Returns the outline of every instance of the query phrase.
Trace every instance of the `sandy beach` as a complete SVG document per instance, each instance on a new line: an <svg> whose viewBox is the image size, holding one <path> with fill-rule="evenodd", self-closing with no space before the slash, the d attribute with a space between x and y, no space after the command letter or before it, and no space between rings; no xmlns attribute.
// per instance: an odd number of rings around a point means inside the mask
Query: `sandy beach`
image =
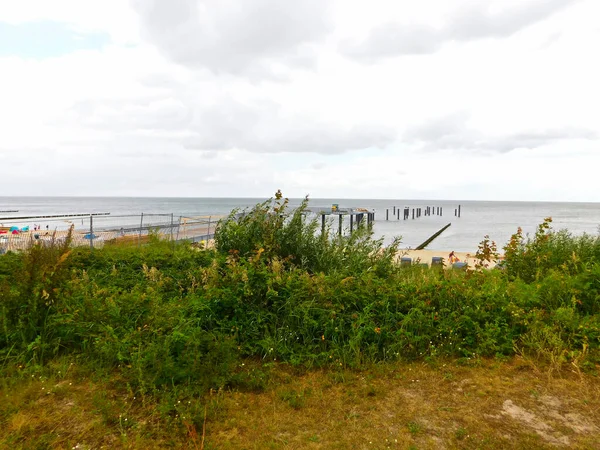
<svg viewBox="0 0 600 450"><path fill-rule="evenodd" d="M449 255L452 250L424 250L404 249L400 249L397 256L398 260L402 257L410 257L413 263L426 263L431 266L432 257L440 257L444 258L444 264L447 268L451 265L449 262ZM477 260L475 257L475 251L473 252L456 252L454 253L460 262L466 262L469 267L475 267ZM496 263L490 263L490 268L494 267Z"/></svg>

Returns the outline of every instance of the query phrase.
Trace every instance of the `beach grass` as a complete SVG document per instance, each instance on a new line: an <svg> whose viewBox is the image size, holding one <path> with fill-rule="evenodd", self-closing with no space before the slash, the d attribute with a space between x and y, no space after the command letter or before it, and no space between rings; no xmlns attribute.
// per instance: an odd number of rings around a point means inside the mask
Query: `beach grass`
<svg viewBox="0 0 600 450"><path fill-rule="evenodd" d="M541 449L562 447L594 449L599 439L600 382L597 377L565 371L558 377L549 375L544 365L534 368L519 358L504 359L477 359L466 364L451 360L439 360L434 363L400 362L367 366L361 369L333 368L303 371L285 364L265 365L252 359L242 363L246 373L261 380L253 386L212 390L204 396L184 390L171 389L148 397L132 391L118 374L93 370L58 360L41 371L23 370L20 379L2 385L0 415L5 425L0 430L0 443L9 448L110 448L301 449L446 448L466 449L477 448L496 449L519 448Z"/></svg>

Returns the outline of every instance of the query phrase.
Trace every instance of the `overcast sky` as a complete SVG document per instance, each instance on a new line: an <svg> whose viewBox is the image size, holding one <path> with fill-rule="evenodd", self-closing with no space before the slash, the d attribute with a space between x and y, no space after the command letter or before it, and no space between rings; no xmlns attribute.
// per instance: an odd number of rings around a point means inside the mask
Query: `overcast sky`
<svg viewBox="0 0 600 450"><path fill-rule="evenodd" d="M279 188L290 197L379 198L600 201L600 0L131 0L0 0L0 195L88 195L200 197L227 196L267 197Z"/></svg>

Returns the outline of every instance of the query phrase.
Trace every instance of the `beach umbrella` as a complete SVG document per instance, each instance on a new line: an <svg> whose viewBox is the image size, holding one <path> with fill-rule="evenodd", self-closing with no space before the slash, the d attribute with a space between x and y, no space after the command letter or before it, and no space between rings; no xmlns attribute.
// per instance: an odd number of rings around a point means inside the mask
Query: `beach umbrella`
<svg viewBox="0 0 600 450"><path fill-rule="evenodd" d="M84 235L84 239L95 239L98 237L94 234L92 234L88 233Z"/></svg>
<svg viewBox="0 0 600 450"><path fill-rule="evenodd" d="M17 232L19 229L19 228L15 226L11 226L13 227L10 227L9 231L12 232L16 230Z"/></svg>
<svg viewBox="0 0 600 450"><path fill-rule="evenodd" d="M12 230L12 234L15 235L19 234L20 233L18 229L14 229L16 230Z"/></svg>

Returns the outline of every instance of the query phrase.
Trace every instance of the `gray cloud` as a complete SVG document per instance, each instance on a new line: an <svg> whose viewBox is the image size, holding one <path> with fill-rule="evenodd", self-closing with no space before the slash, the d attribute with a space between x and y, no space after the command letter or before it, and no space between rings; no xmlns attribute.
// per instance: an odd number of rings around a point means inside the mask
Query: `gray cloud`
<svg viewBox="0 0 600 450"><path fill-rule="evenodd" d="M387 23L373 29L365 41L359 43L351 41L342 42L341 48L342 52L347 56L368 62L373 62L379 59L399 55L408 55L429 54L438 50L441 46L443 42L440 30L428 26L408 24L409 25L399 25L391 23Z"/></svg>
<svg viewBox="0 0 600 450"><path fill-rule="evenodd" d="M580 0L531 0L499 12L492 12L488 2L473 2L457 11L442 28L435 28L424 25L389 23L373 28L365 40L359 42L351 40L344 41L340 46L340 50L349 57L366 62L373 62L379 59L400 55L428 54L438 51L445 43L453 41L464 42L488 38L499 38L508 37L530 26L579 1Z"/></svg>
<svg viewBox="0 0 600 450"><path fill-rule="evenodd" d="M271 72L270 64L279 63L300 67L311 66L313 58L309 45L321 39L331 30L333 25L330 19L330 0L281 1L277 0L179 0L175 1L153 0L133 0L132 4L140 16L143 33L146 39L155 45L170 59L186 66L206 68L216 73L226 73L249 76L263 76Z"/></svg>
<svg viewBox="0 0 600 450"><path fill-rule="evenodd" d="M199 94L178 85L177 88L136 100L88 100L79 102L72 107L64 119L70 124L77 124L96 132L95 139L99 140L97 133L102 133L104 145L113 152L135 155L142 148L145 155L155 146L163 149L183 148L202 152L202 156L210 158L212 152L229 150L235 148L257 153L280 153L284 152L334 154L369 148L384 148L396 140L397 136L395 130L371 124L355 124L343 126L290 112L277 103L269 100L241 103L229 97L220 97L210 103L200 100ZM85 142L67 143L67 145L85 146Z"/></svg>
<svg viewBox="0 0 600 450"><path fill-rule="evenodd" d="M86 100L78 102L71 107L67 113L68 118L84 126L101 130L109 130L118 132L182 130L192 122L192 111L190 107L178 99L156 95L151 97L128 100Z"/></svg>
<svg viewBox="0 0 600 450"><path fill-rule="evenodd" d="M259 153L278 153L285 152L335 154L372 147L383 148L392 143L397 137L395 130L373 125L357 125L346 127L331 123L321 122L312 118L284 113L278 104L266 101L248 105L229 100L199 112L195 117L194 126L195 136L185 140L185 148L201 150L221 150L237 148Z"/></svg>
<svg viewBox="0 0 600 450"><path fill-rule="evenodd" d="M469 115L462 112L451 115L434 119L429 122L410 129L403 136L405 142L421 145L424 150L432 151L441 150L464 150L476 152L499 153L505 153L519 148L533 149L561 141L578 139L591 140L599 139L597 133L590 130L566 127L555 129L528 131L496 136L490 136L468 126Z"/></svg>

